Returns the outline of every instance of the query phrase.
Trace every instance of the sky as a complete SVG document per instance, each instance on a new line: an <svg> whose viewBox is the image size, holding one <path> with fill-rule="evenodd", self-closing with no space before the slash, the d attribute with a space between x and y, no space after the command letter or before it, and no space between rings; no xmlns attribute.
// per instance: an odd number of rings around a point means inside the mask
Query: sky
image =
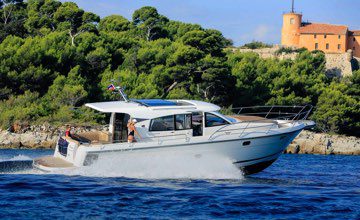
<svg viewBox="0 0 360 220"><path fill-rule="evenodd" d="M114 14L119 14L131 20L132 14L135 10L145 6L152 6L157 8L159 13L171 19L189 23L196 23L201 25L202 27L220 30L226 38L232 39L236 47L255 40L273 44L279 44L281 39L282 13L291 11L291 0L70 0L77 3L79 7L97 14L103 17ZM360 30L360 0L295 0L295 11L303 13L303 21L348 25L350 30Z"/></svg>

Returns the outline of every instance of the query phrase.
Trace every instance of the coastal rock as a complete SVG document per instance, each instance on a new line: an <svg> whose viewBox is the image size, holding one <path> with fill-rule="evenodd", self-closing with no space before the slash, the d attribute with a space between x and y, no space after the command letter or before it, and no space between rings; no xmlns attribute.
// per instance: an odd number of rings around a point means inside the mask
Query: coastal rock
<svg viewBox="0 0 360 220"><path fill-rule="evenodd" d="M36 126L20 125L20 123L16 123L16 129L12 129L12 132L8 131L0 131L0 148L21 148L36 149L38 148L51 149L55 148L57 140L61 134L65 131L65 127L54 127L46 123L40 126ZM80 133L88 131L95 131L97 130L108 131L108 126L74 126L73 133Z"/></svg>
<svg viewBox="0 0 360 220"><path fill-rule="evenodd" d="M285 153L290 153L295 154L293 153L306 154L322 154L327 155L331 154L352 155L360 155L360 138L348 136L336 135L332 135L321 133L316 133L309 131L302 131L299 136L295 139L285 151ZM298 148L295 150L295 146Z"/></svg>

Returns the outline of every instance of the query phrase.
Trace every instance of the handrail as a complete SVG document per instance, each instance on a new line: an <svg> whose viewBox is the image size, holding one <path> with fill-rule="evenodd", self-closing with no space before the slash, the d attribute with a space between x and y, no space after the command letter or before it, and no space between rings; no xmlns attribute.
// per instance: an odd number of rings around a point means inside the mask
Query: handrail
<svg viewBox="0 0 360 220"><path fill-rule="evenodd" d="M273 129L274 125L280 125L285 124L292 123L292 126L295 126L297 120L305 120L309 115L313 108L313 105L295 106L286 106L275 105L271 106L256 106L244 107L232 108L231 110L234 112L239 109L238 113L235 115L242 116L251 116L266 115L262 118L253 120L244 120L223 126L215 131L210 135L209 140L213 138L217 134L223 132L225 133L230 131L241 130L239 137L243 135L246 130L263 127L269 127L266 133L269 133ZM255 109L257 108L268 108L270 111L253 112L247 113L241 113L246 109ZM243 123L247 125L243 128L238 128L240 127L229 129L225 129L228 127L235 124L241 124ZM295 112L282 112L281 109L300 109ZM267 124L262 125L248 126L252 123L254 124L259 122L263 122ZM284 120L285 122L280 123L276 120ZM278 115L278 117L271 118L273 115ZM273 120L274 122L269 124L269 120ZM275 112L274 111L280 108L280 110Z"/></svg>

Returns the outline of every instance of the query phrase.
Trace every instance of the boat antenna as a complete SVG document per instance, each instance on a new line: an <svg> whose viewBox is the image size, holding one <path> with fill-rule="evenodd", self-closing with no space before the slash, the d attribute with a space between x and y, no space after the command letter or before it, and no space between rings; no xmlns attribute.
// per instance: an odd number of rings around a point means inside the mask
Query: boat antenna
<svg viewBox="0 0 360 220"><path fill-rule="evenodd" d="M129 102L129 100L125 92L124 93L124 88L119 85L120 86L116 86L115 88L117 92L118 91L122 98L125 102ZM111 82L113 83L116 81L112 79Z"/></svg>
<svg viewBox="0 0 360 220"><path fill-rule="evenodd" d="M294 0L292 0L292 6L291 13L294 13Z"/></svg>

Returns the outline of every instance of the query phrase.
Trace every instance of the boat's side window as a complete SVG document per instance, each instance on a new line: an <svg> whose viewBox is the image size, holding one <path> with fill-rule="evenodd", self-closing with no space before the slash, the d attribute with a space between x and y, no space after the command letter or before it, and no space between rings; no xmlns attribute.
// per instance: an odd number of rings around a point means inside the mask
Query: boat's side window
<svg viewBox="0 0 360 220"><path fill-rule="evenodd" d="M178 114L180 115L175 115L175 124L176 130L184 130L191 129L191 123L192 119L191 118L191 114Z"/></svg>
<svg viewBox="0 0 360 220"><path fill-rule="evenodd" d="M210 127L219 126L227 124L229 124L229 122L228 122L224 119L220 117L210 113L205 113L206 123L205 122L205 127Z"/></svg>
<svg viewBox="0 0 360 220"><path fill-rule="evenodd" d="M172 115L170 116L166 116L158 118L152 119L150 125L149 131L165 131L174 130L174 116Z"/></svg>

